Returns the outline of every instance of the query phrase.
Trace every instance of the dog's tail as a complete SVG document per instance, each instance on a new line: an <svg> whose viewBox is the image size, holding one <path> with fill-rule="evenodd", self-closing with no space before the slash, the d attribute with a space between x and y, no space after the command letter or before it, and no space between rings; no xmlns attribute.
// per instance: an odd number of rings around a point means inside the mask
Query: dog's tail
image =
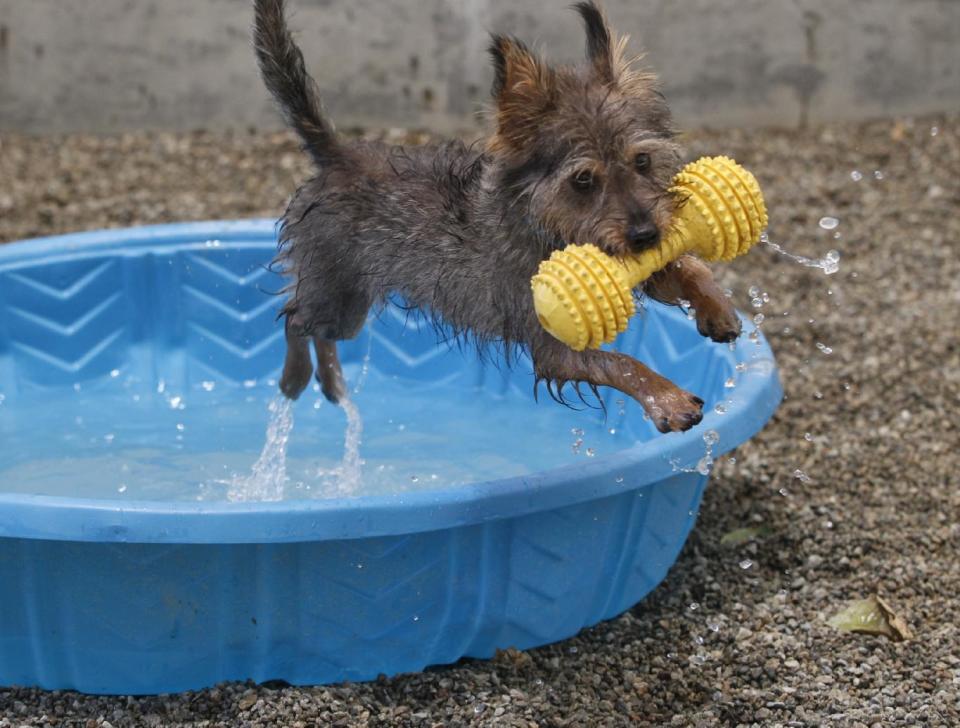
<svg viewBox="0 0 960 728"><path fill-rule="evenodd" d="M301 137L304 148L320 166L326 165L340 156L340 147L332 125L324 118L316 85L306 69L302 53L295 43L286 23L284 13L284 0L255 0L254 45L260 71L265 84L277 102L287 122Z"/></svg>

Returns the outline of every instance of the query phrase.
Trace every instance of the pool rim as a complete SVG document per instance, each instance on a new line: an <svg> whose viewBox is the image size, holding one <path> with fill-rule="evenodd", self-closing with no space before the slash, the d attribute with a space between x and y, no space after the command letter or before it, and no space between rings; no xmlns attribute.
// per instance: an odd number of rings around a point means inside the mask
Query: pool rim
<svg viewBox="0 0 960 728"><path fill-rule="evenodd" d="M715 459L754 436L773 415L783 395L772 351L761 334L758 344L743 338L732 357L747 364L731 394L725 415L707 409L701 424L684 433L670 433L590 461L573 463L532 474L415 492L316 500L299 499L270 502L180 502L86 498L0 493L0 537L92 542L195 544L283 543L397 535L458 527L541 512L652 486L676 474L678 466L689 468L704 455L703 432L713 428L720 437L712 452ZM11 242L0 246L0 272L41 262L103 254L142 255L146 247L206 249L205 241L216 240L228 245L248 243L257 248L275 239L276 221L267 219L179 223L98 230ZM664 307L657 313L682 325L691 325L680 310ZM740 313L746 332L752 324Z"/></svg>

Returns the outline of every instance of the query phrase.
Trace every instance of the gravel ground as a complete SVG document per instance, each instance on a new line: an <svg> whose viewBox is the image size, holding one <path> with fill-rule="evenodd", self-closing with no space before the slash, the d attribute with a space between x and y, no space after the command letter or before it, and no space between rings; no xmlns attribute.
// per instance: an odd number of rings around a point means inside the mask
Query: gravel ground
<svg viewBox="0 0 960 728"><path fill-rule="evenodd" d="M840 272L830 277L761 249L719 273L746 310L750 285L769 293L764 326L781 364L787 399L767 429L718 466L695 531L664 584L633 610L559 645L366 684L311 688L230 684L197 693L143 698L108 698L22 689L0 690L0 726L250 725L549 726L572 725L960 725L960 648L955 617L960 611L960 452L956 414L960 393L960 353L957 334L960 305L960 116L823 127L805 132L769 131L700 133L689 136L689 154L730 153L757 172L771 206L771 236L790 250L819 257L832 247L842 252ZM275 215L307 169L291 138L283 133L134 134L110 137L0 138L0 240L89 228L200 218ZM913 639L903 642L837 631L825 623L844 603L879 592L914 631ZM720 544L724 534L746 527L764 527L754 539L736 546ZM817 224L823 216L840 219L834 231Z"/></svg>

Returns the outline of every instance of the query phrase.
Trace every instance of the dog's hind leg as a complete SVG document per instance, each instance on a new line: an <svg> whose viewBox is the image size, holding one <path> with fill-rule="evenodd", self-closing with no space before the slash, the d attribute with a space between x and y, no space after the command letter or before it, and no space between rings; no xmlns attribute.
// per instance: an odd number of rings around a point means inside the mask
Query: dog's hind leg
<svg viewBox="0 0 960 728"><path fill-rule="evenodd" d="M309 338L294 330L298 328L288 314L285 320L286 356L283 371L279 385L281 391L289 399L296 400L309 383L313 368L309 350Z"/></svg>
<svg viewBox="0 0 960 728"><path fill-rule="evenodd" d="M323 394L330 402L337 403L346 395L346 385L337 353L336 342L314 335L313 340L317 358L317 364L316 377L321 386Z"/></svg>
<svg viewBox="0 0 960 728"><path fill-rule="evenodd" d="M313 339L317 360L316 378L326 398L336 404L347 394L347 387L343 375L337 352L336 341L350 339L357 336L365 323L370 304L369 299L362 293L358 291L347 295L343 298L338 319L335 325L324 327L322 331L314 332Z"/></svg>

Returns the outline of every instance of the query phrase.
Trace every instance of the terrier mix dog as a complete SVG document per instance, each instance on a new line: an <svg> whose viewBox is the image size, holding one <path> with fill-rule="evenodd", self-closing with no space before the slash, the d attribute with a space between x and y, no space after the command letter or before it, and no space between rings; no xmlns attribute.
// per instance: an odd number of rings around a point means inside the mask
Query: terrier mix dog
<svg viewBox="0 0 960 728"><path fill-rule="evenodd" d="M370 310L394 291L459 335L469 335L481 345L495 342L528 350L534 363L536 385L545 380L551 395L562 400L564 384L614 387L639 401L661 431L686 430L700 421L704 402L625 354L595 350L575 352L543 330L534 311L530 280L541 261L566 244L594 243L611 256L624 256L658 245L678 202L667 190L681 163L669 109L652 76L633 68L624 55L626 38L615 39L601 10L591 1L575 5L586 29L586 63L579 68L550 66L515 38L494 34L490 47L494 70L495 130L480 149L457 142L407 149L339 140L321 108L318 92L286 25L283 0L255 0L255 47L262 77L318 170L295 194L282 219L278 262L291 281L284 310L287 351L280 387L287 398L298 398L314 372L308 345L312 339L318 362L317 377L327 398L337 402L345 393L335 342L357 336ZM685 256L645 282L644 293L671 305L686 299L695 308L699 332L717 341L733 341L741 331L738 317L702 262Z"/></svg>

